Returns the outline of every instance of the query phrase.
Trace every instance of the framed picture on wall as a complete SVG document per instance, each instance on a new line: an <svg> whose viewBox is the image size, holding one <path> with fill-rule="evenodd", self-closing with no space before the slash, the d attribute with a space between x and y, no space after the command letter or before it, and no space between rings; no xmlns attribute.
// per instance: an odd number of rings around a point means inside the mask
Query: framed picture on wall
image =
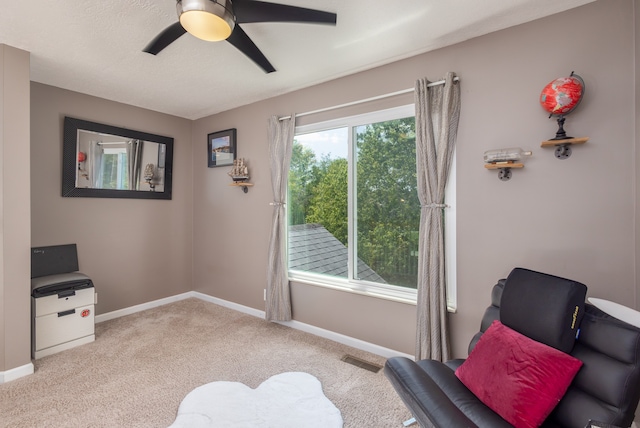
<svg viewBox="0 0 640 428"><path fill-rule="evenodd" d="M233 162L236 158L236 128L225 130L208 134L208 167L228 166L232 166Z"/></svg>

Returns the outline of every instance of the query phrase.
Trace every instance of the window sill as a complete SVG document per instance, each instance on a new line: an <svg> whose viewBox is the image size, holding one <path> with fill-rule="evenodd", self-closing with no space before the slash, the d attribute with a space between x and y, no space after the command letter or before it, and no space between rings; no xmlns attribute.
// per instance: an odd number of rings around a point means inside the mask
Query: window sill
<svg viewBox="0 0 640 428"><path fill-rule="evenodd" d="M297 272L289 272L289 280L298 283L326 288L356 294L413 305L417 305L417 290L406 288L394 289L397 287L388 286L372 283L368 283L365 285L361 282L356 283L343 279Z"/></svg>
<svg viewBox="0 0 640 428"><path fill-rule="evenodd" d="M417 290L406 288L395 289L396 287L382 285L371 283L365 286L360 283L354 283L344 279L323 276L306 273L294 272L289 272L289 280L293 282L345 292L407 304L417 306ZM455 314L457 309L448 305L447 312Z"/></svg>

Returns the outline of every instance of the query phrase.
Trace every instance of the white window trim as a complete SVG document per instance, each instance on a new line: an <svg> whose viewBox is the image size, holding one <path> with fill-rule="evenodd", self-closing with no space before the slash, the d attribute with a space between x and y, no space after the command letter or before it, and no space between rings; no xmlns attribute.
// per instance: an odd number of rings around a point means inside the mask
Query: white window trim
<svg viewBox="0 0 640 428"><path fill-rule="evenodd" d="M352 280L334 277L302 271L289 270L289 280L310 285L317 286L415 305L417 301L417 290L398 286L381 284L360 280ZM456 289L456 213L455 209L456 201L456 156L454 152L450 175L445 192L445 201L447 205L445 212L445 247L447 287L447 307L449 312L455 312L457 307ZM415 116L415 104L403 106L311 124L296 126L295 131L296 136L303 134L328 130L343 127L351 127L412 116ZM351 132L349 132L349 174L351 179L354 152ZM353 243L354 223L353 216L349 216L349 239ZM354 266L349 265L349 276ZM350 201L354 199L349 194ZM351 185L348 192L352 192Z"/></svg>

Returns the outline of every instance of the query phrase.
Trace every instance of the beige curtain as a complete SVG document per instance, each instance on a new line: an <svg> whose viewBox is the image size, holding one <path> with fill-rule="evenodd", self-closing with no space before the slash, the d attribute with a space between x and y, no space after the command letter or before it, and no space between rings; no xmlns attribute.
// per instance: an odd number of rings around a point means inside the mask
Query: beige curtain
<svg viewBox="0 0 640 428"><path fill-rule="evenodd" d="M89 155L86 162L86 170L88 175L88 179L90 182L89 187L94 188L102 188L102 170L101 172L102 159L104 151L101 146L101 141L91 141L89 148Z"/></svg>
<svg viewBox="0 0 640 428"><path fill-rule="evenodd" d="M430 86L426 79L418 79L415 88L416 122L416 151L418 196L421 204L421 218L419 234L418 292L417 303L416 359L433 359L443 361L448 361L450 348L447 321L446 287L444 241L444 229L445 189L454 151L460 110L460 84L454 81L455 74L450 72L446 75L444 84Z"/></svg>
<svg viewBox="0 0 640 428"><path fill-rule="evenodd" d="M142 158L143 140L131 140L127 142L126 149L129 170L128 179L129 180L128 187L129 190L139 190L139 183L141 167Z"/></svg>
<svg viewBox="0 0 640 428"><path fill-rule="evenodd" d="M271 234L268 256L268 269L265 319L269 321L286 321L291 320L291 304L290 293L286 262L286 236L285 232L286 222L285 204L288 172L291 158L295 126L295 116L291 114L290 118L280 120L277 116L272 116L269 120L269 150L273 198L273 210Z"/></svg>

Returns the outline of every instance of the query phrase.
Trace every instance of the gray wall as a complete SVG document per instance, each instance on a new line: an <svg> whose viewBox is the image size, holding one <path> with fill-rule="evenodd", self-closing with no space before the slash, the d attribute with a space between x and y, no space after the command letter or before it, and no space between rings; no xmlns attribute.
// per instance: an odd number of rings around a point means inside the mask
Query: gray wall
<svg viewBox="0 0 640 428"><path fill-rule="evenodd" d="M440 78L447 70L455 71L462 79L462 112L458 140L457 170L458 192L458 312L450 317L455 355L465 356L467 343L477 328L492 285L517 265L583 281L589 286L589 294L639 307L634 267L639 264L634 225L640 224L640 216L633 212L638 193L636 184L637 97L631 88L635 77L634 25L638 14L631 0L600 2L378 68L192 122L35 83L31 84L31 168L32 246L78 242L81 269L93 276L100 296L97 313L108 312L193 289L256 309L263 309L267 252L272 208L267 145L267 117L312 110L412 87L418 77ZM174 200L162 201L65 198L60 197L62 116L66 115L175 137ZM292 284L294 319L407 353L413 353L415 306L303 284ZM555 160L551 149L540 149L540 142L554 136L556 125L538 105L538 95L545 84L574 70L587 82L587 94L581 106L568 117L566 128L571 135L591 137L588 143L575 149L570 160ZM238 155L248 160L254 185L247 194L229 185L228 168L206 168L206 134L233 127L238 129ZM515 171L511 182L499 182L496 172L483 169L482 154L486 149L517 146L535 151L524 169ZM411 102L410 96L375 104L377 108ZM334 114L354 114L367 106ZM327 119L317 116L304 121Z"/></svg>
<svg viewBox="0 0 640 428"><path fill-rule="evenodd" d="M271 194L267 142L267 117L308 111L412 87L417 78L425 76L435 80L451 69L462 78L462 105L457 154L458 205L457 242L458 312L450 317L455 356L465 356L468 341L477 329L493 284L517 265L582 281L589 286L589 294L628 304L636 301L634 216L635 196L635 96L631 88L634 81L634 2L630 0L596 2L573 10L354 75L195 121L193 126L194 226L194 290L262 310L271 214ZM292 284L294 319L408 353L413 353L415 306L302 284ZM547 83L574 70L586 80L587 90L583 103L567 118L566 129L574 137L589 136L589 143L574 148L574 155L565 161L554 158L552 149L540 149L540 143L554 136L557 126L538 104L539 93ZM238 155L248 160L254 185L247 195L230 186L226 169L207 168L205 154L207 133L234 127L238 129ZM514 171L512 181L502 183L495 172L484 170L482 158L484 150L516 146L534 150L524 169Z"/></svg>
<svg viewBox="0 0 640 428"><path fill-rule="evenodd" d="M77 243L80 269L93 279L98 295L97 314L120 309L189 291L192 284L192 218L193 204L191 164L191 121L176 117L32 82L31 87L31 156L32 246L38 246ZM85 198L62 198L61 193L61 180L63 120L66 116L152 133L174 138L173 200L157 200Z"/></svg>
<svg viewBox="0 0 640 428"><path fill-rule="evenodd" d="M30 62L29 53L24 51L0 44L0 375L5 371L19 367L24 371L24 366L31 364L30 351L30 243L29 218L30 214L29 187L30 174L29 155L29 71Z"/></svg>
<svg viewBox="0 0 640 428"><path fill-rule="evenodd" d="M640 267L640 234L637 233L640 228L640 210L638 210L638 201L640 201L640 186L634 184L635 192L635 237L636 241L635 252L635 279L636 283L635 300L635 309L640 308L640 284L638 276L638 270ZM634 81L635 89L635 102L634 106L635 112L635 173L632 178L633 182L638 183L639 174L638 167L640 163L640 93L638 89L640 88L640 73L636 72ZM636 52L633 58L635 61L635 69L640 71L640 55L637 54L637 48L640 44L640 0L634 0L635 24L635 40ZM640 412L636 413L640 416Z"/></svg>

